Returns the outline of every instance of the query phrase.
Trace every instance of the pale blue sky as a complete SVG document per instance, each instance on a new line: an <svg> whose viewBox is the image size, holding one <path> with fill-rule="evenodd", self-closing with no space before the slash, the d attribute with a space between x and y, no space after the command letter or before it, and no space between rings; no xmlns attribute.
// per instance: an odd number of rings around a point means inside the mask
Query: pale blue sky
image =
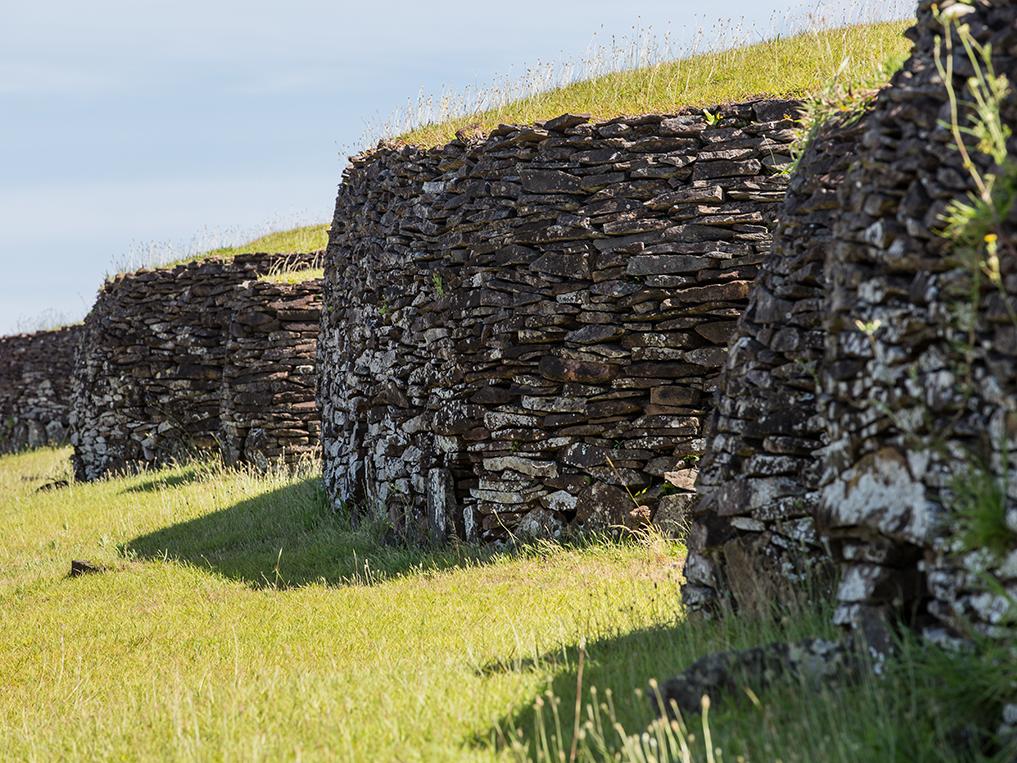
<svg viewBox="0 0 1017 763"><path fill-rule="evenodd" d="M0 11L0 225L3 231L4 278L0 280L0 335L50 311L76 320L85 314L105 273L141 256L153 244L164 253L261 233L266 227L329 220L344 157L359 147L365 133L422 90L431 93L488 83L538 61L582 58L594 39L626 34L636 25L683 42L718 19L745 19L740 26L756 37L770 37L788 14L813 9L818 3L798 0L625 0L514 0L505 4L455 0L359 2L312 0L102 0L37 3L13 0Z"/></svg>

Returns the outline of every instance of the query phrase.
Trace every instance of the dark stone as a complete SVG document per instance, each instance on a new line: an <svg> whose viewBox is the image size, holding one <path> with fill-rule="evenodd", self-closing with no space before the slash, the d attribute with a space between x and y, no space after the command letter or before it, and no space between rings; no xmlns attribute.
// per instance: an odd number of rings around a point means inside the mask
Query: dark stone
<svg viewBox="0 0 1017 763"><path fill-rule="evenodd" d="M524 190L531 193L543 193L547 194L560 193L580 193L582 189L582 180L577 176L557 170L525 170L520 173Z"/></svg>
<svg viewBox="0 0 1017 763"><path fill-rule="evenodd" d="M87 561L79 560L72 560L71 564L70 573L71 578L89 574L99 573L104 571L103 567Z"/></svg>

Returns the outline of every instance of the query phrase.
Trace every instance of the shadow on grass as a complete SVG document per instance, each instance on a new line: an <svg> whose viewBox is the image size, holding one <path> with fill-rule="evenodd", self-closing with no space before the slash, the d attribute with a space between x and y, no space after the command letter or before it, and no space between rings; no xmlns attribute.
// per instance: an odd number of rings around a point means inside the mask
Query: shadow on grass
<svg viewBox="0 0 1017 763"><path fill-rule="evenodd" d="M207 477L202 469L203 463L186 463L179 467L178 473L154 477L124 488L123 493L146 493L157 492L171 488L180 487L198 482Z"/></svg>
<svg viewBox="0 0 1017 763"><path fill-rule="evenodd" d="M723 751L723 760L845 761L864 760L929 760L1009 763L1017 760L1017 748L992 737L1005 698L998 672L1012 673L1012 658L1001 657L987 665L978 656L931 645L911 636L902 641L897 655L885 664L880 675L868 669L818 684L790 676L771 678L761 687L758 677L746 678L742 692L715 699L708 719L711 746ZM651 679L663 683L705 655L778 642L795 642L810 637L835 637L828 604L821 603L779 618L728 615L713 621L691 621L642 629L532 657L504 660L478 668L478 675L494 679L498 674L540 672L552 674L543 692L468 741L473 747L513 751L519 759L546 761L571 759L574 736L578 760L685 761L676 747L664 755L665 736L658 736L659 746L644 734L657 717L652 704ZM707 761L703 717L685 717L683 736L691 752L688 760ZM577 696L580 700L580 724L575 724Z"/></svg>
<svg viewBox="0 0 1017 763"><path fill-rule="evenodd" d="M580 722L586 721L591 707L595 706L603 720L604 741L612 753L623 747L618 728L631 735L642 732L655 718L649 698L651 680L663 681L680 672L701 656L714 652L748 646L754 637L771 636L780 628L774 622L740 621L732 618L724 621L679 622L641 629L597 640L581 646L576 644L534 657L504 660L481 667L477 673L486 677L504 673L551 672L553 676L542 693L532 701L500 719L487 733L472 740L473 745L501 749L512 748L527 760L543 759L541 747L571 749L577 696L581 698Z"/></svg>
<svg viewBox="0 0 1017 763"><path fill-rule="evenodd" d="M491 556L479 549L467 547L439 550L382 544L371 530L351 528L347 519L332 509L326 500L319 478L307 478L241 502L229 508L165 528L137 538L122 546L123 553L144 559L183 562L200 566L257 588L283 588L315 583L328 585L375 584L396 576L481 562ZM168 482L164 478L134 488L139 490L158 489ZM184 482L199 478L186 473L179 478Z"/></svg>

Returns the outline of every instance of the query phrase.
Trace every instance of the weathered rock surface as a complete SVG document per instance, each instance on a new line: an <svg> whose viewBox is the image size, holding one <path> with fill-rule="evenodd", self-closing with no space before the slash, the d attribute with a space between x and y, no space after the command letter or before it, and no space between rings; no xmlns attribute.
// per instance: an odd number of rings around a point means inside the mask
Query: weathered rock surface
<svg viewBox="0 0 1017 763"><path fill-rule="evenodd" d="M70 326L54 330L0 337L0 452L12 452L27 448L66 443L69 436L70 394L70 380L74 357L81 333L81 326Z"/></svg>
<svg viewBox="0 0 1017 763"><path fill-rule="evenodd" d="M319 253L291 255L240 255L230 259L211 258L166 269L144 270L117 276L106 283L85 322L82 349L73 374L73 462L78 479L91 480L111 472L164 463L202 451L222 449L227 460L295 459L315 449L319 421L314 399L315 336L320 305L313 283L291 286L261 282L259 277L281 269L297 269L318 263Z"/></svg>
<svg viewBox="0 0 1017 763"><path fill-rule="evenodd" d="M222 452L227 463L246 462L264 468L281 461L294 463L302 457L317 455L320 441L320 420L315 398L317 385L316 350L321 308L321 279L315 279L295 284L287 284L256 280L237 291L231 302L220 409Z"/></svg>
<svg viewBox="0 0 1017 763"><path fill-rule="evenodd" d="M791 179L774 234L774 247L763 263L746 308L738 320L718 386L716 407L708 425L706 450L700 465L685 568L684 604L693 610L719 605L718 596L742 611L768 606L785 588L798 586L831 559L816 532L814 520L818 504L819 450L826 444L826 424L819 411L817 381L825 349L824 316L827 296L825 263L833 244L833 229L841 211L836 197L860 148L866 124L865 115L853 114L827 122L806 148Z"/></svg>
<svg viewBox="0 0 1017 763"><path fill-rule="evenodd" d="M770 242L770 229L787 181L774 168L786 161L796 103L762 101L721 108L713 125L701 111L618 119L598 124L576 116L533 126L501 126L485 139L460 140L434 150L385 145L353 159L340 190L327 256L324 315L319 350L325 481L332 498L384 516L409 537L452 533L491 542L538 528L636 526L656 511L669 490L691 496L691 480L669 485L664 476L690 468L703 446L703 424L727 343ZM669 523L680 503L670 500Z"/></svg>
<svg viewBox="0 0 1017 763"><path fill-rule="evenodd" d="M945 236L944 212L952 201L968 201L978 185L954 139L948 90L936 66L936 55L951 63L961 126L971 127L969 77L989 69L977 50L991 51L993 69L1014 81L1017 68L1017 4L984 0L969 4L920 2L912 56L867 113L851 163L842 163L836 207L820 215L815 233L823 243L823 274L764 312L774 322L783 314L794 327L796 313L819 288L826 294L810 339L761 334L750 308L728 357L725 399L749 389L747 401L722 402L700 486L701 498L687 571L686 602L696 607L733 590L743 570L729 562L727 544L760 552L751 558L776 559L787 580L823 556L811 542L773 550L784 496L802 499L803 513L790 515L830 549L839 574L836 620L877 653L890 650L893 631L909 627L936 642L970 642L975 633L1017 651L1017 479L1017 212L1011 202L1017 141L1008 132L1004 165L980 150L976 133L964 133L972 164L983 179L996 176L1000 214L971 242ZM794 403L775 433L766 425L775 406L751 407L766 397L753 387L786 385L790 375L762 376L746 389L736 368L748 349L748 366L772 369L792 357L816 369L816 383L783 391ZM789 200L791 237L778 233L773 268L766 263L752 300L756 312L776 294L771 271L785 254L788 264L809 260L807 245L793 226L809 224L795 193L817 179L796 177ZM1012 131L1017 125L1017 95L1010 86L999 102L999 122ZM757 466L774 471L780 482L759 499ZM1014 735L1016 684L1002 712L1005 735ZM751 428L783 438L770 453ZM964 24L975 44L964 46L958 39L957 24ZM802 459L796 472L782 469L787 455ZM801 169L815 168L816 151ZM769 507L766 517L751 513ZM942 41L952 34L952 50Z"/></svg>
<svg viewBox="0 0 1017 763"><path fill-rule="evenodd" d="M861 151L844 184L830 261L826 352L820 378L829 443L823 452L819 528L830 541L841 571L837 621L863 631L875 642L902 617L933 639L957 638L973 627L989 635L1017 640L1012 614L1017 594L1017 568L1007 563L1017 551L1017 531L1003 526L1003 517L1017 508L1017 350L1017 325L1009 314L1017 302L1017 221L1011 208L998 228L1000 281L997 289L960 243L941 236L945 206L975 189L949 129L948 92L935 66L936 41L947 34L929 2L922 2L914 31L915 53L879 99L867 125ZM1010 2L979 2L968 6L948 2L939 7L967 26L976 42L991 46L994 70L1012 76L1017 70L1017 6ZM989 474L999 515L994 547L970 532L964 492L980 474ZM963 103L973 66L954 29L954 86ZM1011 89L1000 105L1001 123L1017 128L1017 97ZM985 177L1000 169L969 140L972 159ZM1012 137L1006 142L1011 157L1017 156L1017 142Z"/></svg>

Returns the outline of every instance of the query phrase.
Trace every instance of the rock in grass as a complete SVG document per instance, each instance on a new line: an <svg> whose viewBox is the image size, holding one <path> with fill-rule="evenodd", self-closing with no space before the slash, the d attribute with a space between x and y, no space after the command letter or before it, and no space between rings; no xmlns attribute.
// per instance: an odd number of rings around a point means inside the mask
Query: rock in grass
<svg viewBox="0 0 1017 763"><path fill-rule="evenodd" d="M706 698L713 701L730 701L749 689L757 694L778 680L797 680L813 691L819 691L821 686L850 679L859 675L859 652L854 642L849 639L836 641L814 638L792 643L777 643L755 648L710 654L699 659L679 675L658 686L651 685L649 695L653 711L664 717L674 717L677 712L687 716L700 712Z"/></svg>
<svg viewBox="0 0 1017 763"><path fill-rule="evenodd" d="M87 561L79 560L72 560L70 575L72 577L78 577L83 575L103 572L105 568Z"/></svg>
<svg viewBox="0 0 1017 763"><path fill-rule="evenodd" d="M55 480L44 484L39 487L36 492L46 492L67 487L70 483L66 480Z"/></svg>

